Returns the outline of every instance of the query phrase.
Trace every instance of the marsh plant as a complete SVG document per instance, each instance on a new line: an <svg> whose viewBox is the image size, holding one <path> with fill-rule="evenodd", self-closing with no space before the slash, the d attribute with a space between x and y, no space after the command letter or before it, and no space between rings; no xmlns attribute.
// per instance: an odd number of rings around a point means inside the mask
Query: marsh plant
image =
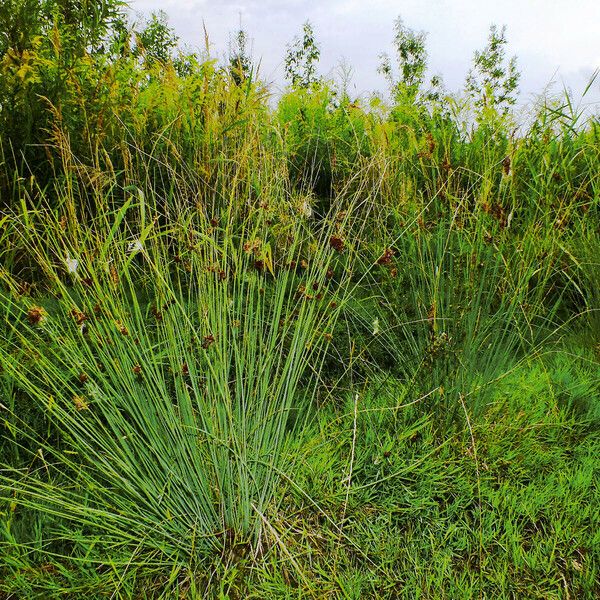
<svg viewBox="0 0 600 600"><path fill-rule="evenodd" d="M285 462L287 440L303 427L325 348L350 286L351 252L332 242L349 218L333 212L313 231L290 204L281 203L280 228L267 226L268 212L259 205L250 209L246 221L237 224L225 214L206 219L194 211L181 212L176 223L161 229L155 207L147 200L127 202L123 207L88 224L67 223L43 209L23 213L18 228L27 241L29 257L46 283L48 299L44 308L33 305L26 297L14 302L6 295L8 343L2 347L3 368L16 385L21 398L34 403L52 435L41 438L14 409L15 438L23 441L21 458L30 466L2 472L3 485L18 490L17 503L66 520L106 548L121 549L127 561L151 548L172 560L186 554L190 559L209 550L250 552L257 556L274 542L268 521L279 506L274 492L291 465ZM139 235L131 242L131 228L137 228Z"/></svg>
<svg viewBox="0 0 600 600"><path fill-rule="evenodd" d="M600 594L598 476L600 371L599 266L600 130L599 119L569 94L541 100L524 123L514 114L518 75L504 28L491 28L486 47L475 54L465 91L452 95L428 72L426 36L397 19L392 57L381 57L390 96L351 97L349 81L329 81L318 72L319 43L309 22L289 47L285 64L289 85L278 98L260 78L249 49L251 37L240 26L224 62L212 57L206 31L203 53L184 52L163 13L132 24L120 2L73 3L10 0L0 10L0 136L0 595L23 598L425 598L595 598Z"/></svg>

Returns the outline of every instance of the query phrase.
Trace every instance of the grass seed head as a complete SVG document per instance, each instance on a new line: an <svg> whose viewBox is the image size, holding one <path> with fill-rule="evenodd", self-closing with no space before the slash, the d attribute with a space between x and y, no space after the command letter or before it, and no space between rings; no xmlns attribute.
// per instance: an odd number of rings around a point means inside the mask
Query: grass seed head
<svg viewBox="0 0 600 600"><path fill-rule="evenodd" d="M330 246L337 252L341 253L344 251L345 247L345 243L342 237L335 235L334 235L330 237L329 242Z"/></svg>
<svg viewBox="0 0 600 600"><path fill-rule="evenodd" d="M70 315L75 321L77 325L81 326L87 319L87 315L83 312L75 308L70 311Z"/></svg>
<svg viewBox="0 0 600 600"><path fill-rule="evenodd" d="M129 332L128 328L124 325L122 323L119 319L115 323L118 330L120 334L124 336L128 336Z"/></svg>
<svg viewBox="0 0 600 600"><path fill-rule="evenodd" d="M89 405L87 401L84 397L79 395L75 395L72 400L75 407L77 411L82 411L87 410L89 409Z"/></svg>
<svg viewBox="0 0 600 600"><path fill-rule="evenodd" d="M35 325L39 325L43 323L47 316L45 309L39 306L33 306L28 310L27 314L27 318L30 324Z"/></svg>
<svg viewBox="0 0 600 600"><path fill-rule="evenodd" d="M215 341L215 337L211 334L204 336L202 343L202 348L205 349L209 348Z"/></svg>

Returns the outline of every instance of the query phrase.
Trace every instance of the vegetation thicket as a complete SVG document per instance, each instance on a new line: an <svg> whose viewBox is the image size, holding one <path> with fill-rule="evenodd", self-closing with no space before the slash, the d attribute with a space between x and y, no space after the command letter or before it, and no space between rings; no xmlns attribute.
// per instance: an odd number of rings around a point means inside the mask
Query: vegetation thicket
<svg viewBox="0 0 600 600"><path fill-rule="evenodd" d="M448 94L440 76L429 77L425 35L396 20L393 56L381 55L380 71L389 84L390 97L351 98L346 80L330 81L317 70L320 51L310 22L288 47L284 66L289 85L278 99L259 77L244 29L232 34L228 57L222 62L210 55L206 31L204 52L183 52L164 12L132 25L122 1L5 0L0 7L0 595L9 598L594 598L600 595L599 427L600 357L600 122L570 96L541 98L529 119L517 122L514 112L519 78L516 59L507 57L506 29L491 28L486 46L476 53L462 94Z"/></svg>

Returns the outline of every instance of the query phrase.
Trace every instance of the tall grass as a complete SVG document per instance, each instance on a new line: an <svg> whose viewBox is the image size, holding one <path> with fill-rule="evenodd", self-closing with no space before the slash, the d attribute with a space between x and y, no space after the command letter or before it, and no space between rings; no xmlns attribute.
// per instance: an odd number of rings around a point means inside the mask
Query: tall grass
<svg viewBox="0 0 600 600"><path fill-rule="evenodd" d="M492 114L469 129L451 99L432 108L353 101L327 84L289 90L272 110L265 86L249 77L238 83L213 61L190 60L187 71L125 57L68 71L70 95L43 108L48 119L36 165L1 163L6 213L0 218L0 413L2 420L0 590L32 597L93 594L107 586L123 597L218 594L222 597L409 597L417 588L424 597L498 597L594 594L594 453L597 448L598 338L598 211L600 160L597 119L584 123L570 102L542 107L528 129L515 132L510 118ZM554 491L543 482L554 460L557 466ZM568 503L590 507L578 515Z"/></svg>
<svg viewBox="0 0 600 600"><path fill-rule="evenodd" d="M260 553L273 542L264 523L277 504L274 492L280 480L287 440L302 423L316 388L309 383L318 377L325 346L350 286L351 250L332 247L331 241L352 217L332 212L316 226L298 216L298 208L284 199L279 204L280 227L269 227L267 209L252 206L243 221L228 213L207 219L195 209L184 209L164 227L153 201L141 195L114 212L108 212L87 224L41 209L23 211L16 226L27 243L29 262L43 280L48 299L40 306L25 298L15 301L5 294L2 305L9 311L8 334L2 348L2 365L24 401L34 402L52 436L40 437L14 409L12 416L22 446L19 467L2 471L3 486L14 489L16 503L68 520L74 527L83 528L104 548L123 549L127 562L135 552L157 551L168 560L185 554L190 559L212 550Z"/></svg>

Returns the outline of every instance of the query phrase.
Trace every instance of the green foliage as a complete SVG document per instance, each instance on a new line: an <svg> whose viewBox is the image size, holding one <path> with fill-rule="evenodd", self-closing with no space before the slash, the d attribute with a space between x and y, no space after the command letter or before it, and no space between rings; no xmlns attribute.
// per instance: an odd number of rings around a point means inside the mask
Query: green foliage
<svg viewBox="0 0 600 600"><path fill-rule="evenodd" d="M333 229L345 223L334 214L314 238L300 219L270 230L262 210L239 222L234 213L223 213L217 226L193 211L181 211L174 236L170 225L161 230L151 199L129 200L121 209L87 225L73 224L66 230L45 211L23 215L20 232L30 240L29 250L57 300L39 307L3 296L2 304L9 314L8 340L0 355L5 372L24 400L37 408L51 437L40 436L22 416L13 413L16 438L24 451L18 462L3 472L0 490L19 489L17 505L70 521L75 528L82 528L79 542L94 544L124 555L154 556L165 562L203 559L209 551L260 553L270 534L264 516L278 506L273 494L285 462L287 438L301 428L322 353L339 309L328 308L333 298L341 307L350 279L342 274L332 285L325 275L335 264L335 253L329 242ZM291 265L299 263L307 245L311 246L310 264L299 276ZM21 471L21 466L35 462L39 446L46 469ZM57 552L69 549L69 538L56 531ZM313 365L312 376L305 380L306 392L298 387L309 363ZM128 234L137 214L140 219L133 242ZM177 258L173 266L172 244L178 248ZM322 287L319 297L308 292Z"/></svg>
<svg viewBox="0 0 600 600"><path fill-rule="evenodd" d="M0 37L0 56L4 57L9 49L12 49L14 54L18 54L28 49L31 42L41 31L41 6L39 0L8 0L0 5L0 30L2 34Z"/></svg>
<svg viewBox="0 0 600 600"><path fill-rule="evenodd" d="M492 108L502 114L507 114L510 109L516 102L516 97L520 75L517 69L516 56L506 60L506 46L508 42L506 36L506 25L499 32L496 25L492 25L489 30L488 43L482 51L475 51L473 59L473 66L468 75L466 82L466 90L468 95L474 99L475 105L479 112Z"/></svg>
<svg viewBox="0 0 600 600"><path fill-rule="evenodd" d="M598 590L597 542L598 509L596 475L598 469L592 457L599 444L585 412L575 415L560 399L597 392L598 374L564 352L552 359L536 361L512 369L485 393L488 403L486 411L475 418L455 395L462 417L452 436L442 438L429 410L423 406L424 399L399 386L374 385L356 397L350 397L332 414L321 414L310 443L302 442L307 466L297 487L310 491L310 499L298 491L295 496L303 520L324 520L320 510L333 518L320 526L319 551L311 554L312 569L306 560L306 573L319 573L310 583L334 594L352 588L357 597L388 598L440 597L451 593L454 598L527 596L542 598L565 593L591 599ZM552 381L565 368L579 373L563 388ZM311 531L289 538L296 549L311 543Z"/></svg>
<svg viewBox="0 0 600 600"><path fill-rule="evenodd" d="M302 33L302 38L296 37L292 43L288 45L284 64L286 79L291 83L292 87L299 88L310 88L315 86L319 83L320 79L317 73L317 67L320 56L320 50L315 39L313 28L308 20L303 24Z"/></svg>
<svg viewBox="0 0 600 600"><path fill-rule="evenodd" d="M425 46L426 34L422 32L416 32L404 25L402 18L398 17L394 24L395 32L394 43L397 63L400 73L395 79L390 57L382 53L379 71L388 81L393 96L396 101L402 98L415 100L423 85L427 64L427 51Z"/></svg>
<svg viewBox="0 0 600 600"><path fill-rule="evenodd" d="M598 462L600 323L599 270L600 126L568 96L540 102L528 125L515 132L510 110L517 70L505 58L505 33L492 29L489 47L477 54L471 78L478 119L474 127L469 102L426 88L425 38L397 21L398 76L387 62L394 103L352 98L346 86L318 79L318 51L310 25L288 51L290 87L277 103L254 73L244 30L236 38L224 65L207 55L183 54L163 15L139 26L128 24L117 3L10 2L0 7L6 34L0 42L0 182L3 206L0 233L0 594L25 598L201 598L439 598L593 598L598 596Z"/></svg>
<svg viewBox="0 0 600 600"><path fill-rule="evenodd" d="M107 58L105 45L115 31L123 29L125 20L124 3L118 0L89 1L81 2L12 0L0 8L0 31L7 31L0 44L0 121L2 150L10 172L25 177L33 174L45 183L49 180L52 167L46 146L51 145L55 124L62 121L64 104L67 120L69 107L75 97L106 101L106 97L99 99L97 94L103 82ZM12 188L11 176L0 177L0 193L5 204L17 191ZM78 132L83 125L81 121L70 124Z"/></svg>
<svg viewBox="0 0 600 600"><path fill-rule="evenodd" d="M145 24L143 28L137 35L137 42L139 46L147 61L156 60L163 64L173 60L174 56L173 52L178 46L179 41L173 29L169 27L167 14L162 10L157 13L152 13L149 20Z"/></svg>
<svg viewBox="0 0 600 600"><path fill-rule="evenodd" d="M228 71L236 85L240 85L249 78L251 78L252 73L252 60L247 47L248 43L248 37L246 31L240 28L235 35L233 39L230 39L229 55L228 62Z"/></svg>

